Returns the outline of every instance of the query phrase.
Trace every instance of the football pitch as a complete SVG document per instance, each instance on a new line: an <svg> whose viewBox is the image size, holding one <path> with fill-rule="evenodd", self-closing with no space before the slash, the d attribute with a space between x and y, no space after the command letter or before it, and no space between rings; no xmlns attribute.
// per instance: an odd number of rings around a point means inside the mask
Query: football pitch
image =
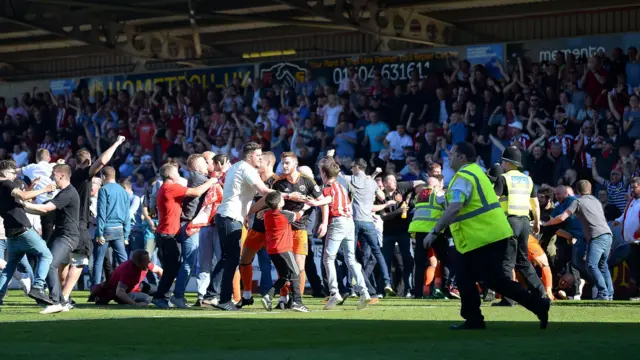
<svg viewBox="0 0 640 360"><path fill-rule="evenodd" d="M102 307L85 304L86 292L73 293L78 305L70 312L51 315L38 315L40 308L18 291L10 291L0 314L0 359L42 358L71 360L80 359L309 359L531 359L638 359L637 341L640 337L640 303L620 302L556 302L552 305L549 328L540 331L536 317L521 307L509 308L482 306L488 328L484 331L451 332L449 326L460 322L458 301L409 300L398 298L384 299L362 311L355 310L357 299L350 299L332 311L322 311L322 299L304 298L312 312L308 314L276 311L264 312L257 296L255 305L233 313L208 309L164 310L113 305Z"/></svg>

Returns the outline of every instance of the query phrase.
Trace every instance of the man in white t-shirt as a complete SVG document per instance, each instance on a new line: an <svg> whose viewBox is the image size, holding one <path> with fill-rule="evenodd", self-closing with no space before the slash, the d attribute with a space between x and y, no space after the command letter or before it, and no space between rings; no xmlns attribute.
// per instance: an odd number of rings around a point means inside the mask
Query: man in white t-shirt
<svg viewBox="0 0 640 360"><path fill-rule="evenodd" d="M384 142L385 146L389 149L390 153L390 160L394 162L398 171L404 168L405 163L405 159L404 148L413 146L413 141L411 137L406 132L405 126L403 124L399 124L396 131L389 132L385 138Z"/></svg>
<svg viewBox="0 0 640 360"><path fill-rule="evenodd" d="M254 142L248 142L243 147L243 159L232 166L226 173L222 201L215 216L215 222L218 233L222 251L221 259L222 273L220 277L220 300L216 308L230 311L237 310L232 301L233 278L239 264L242 229L254 196L258 192L265 195L273 191L264 184L258 172L262 159L262 153L260 145Z"/></svg>
<svg viewBox="0 0 640 360"><path fill-rule="evenodd" d="M28 165L18 170L33 183L38 178L33 190L39 190L53 183L51 179L52 171L56 163L50 163L51 157L49 151L43 148L41 148L36 151L36 163ZM45 241L49 240L53 230L55 218L55 214L53 212L41 216L42 237ZM41 194L34 199L34 203L38 204L42 204L54 198L59 191L55 190L54 192ZM64 160L59 160L60 163L64 163Z"/></svg>

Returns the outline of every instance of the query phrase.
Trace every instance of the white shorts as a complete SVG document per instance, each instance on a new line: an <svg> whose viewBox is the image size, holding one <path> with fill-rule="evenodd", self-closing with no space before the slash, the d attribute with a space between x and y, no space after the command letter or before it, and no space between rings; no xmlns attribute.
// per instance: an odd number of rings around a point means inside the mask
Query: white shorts
<svg viewBox="0 0 640 360"><path fill-rule="evenodd" d="M82 266L86 266L89 264L89 260L88 256L80 254L74 253L70 253L69 258L69 264L78 267Z"/></svg>

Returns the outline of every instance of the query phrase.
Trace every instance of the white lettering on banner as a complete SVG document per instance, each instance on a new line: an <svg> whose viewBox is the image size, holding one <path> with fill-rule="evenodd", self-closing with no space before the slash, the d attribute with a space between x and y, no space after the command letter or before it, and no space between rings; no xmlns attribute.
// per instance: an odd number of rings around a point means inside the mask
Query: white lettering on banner
<svg viewBox="0 0 640 360"><path fill-rule="evenodd" d="M564 53L565 57L571 53L576 57L580 57L584 56L588 57L596 55L599 52L606 52L605 47L601 46L589 46L582 48L565 49L555 50L548 50L540 51L539 57L539 61L554 61L558 53Z"/></svg>
<svg viewBox="0 0 640 360"><path fill-rule="evenodd" d="M410 80L414 71L417 71L421 79L427 72L430 67L430 61L425 61L423 62L417 62L389 64L385 64L380 68L382 77L394 81L405 81ZM356 71L359 79L366 82L374 78L375 72L375 65L368 65L356 67ZM333 80L334 84L340 84L342 80L348 76L348 70L347 66L342 68L335 68L333 71Z"/></svg>

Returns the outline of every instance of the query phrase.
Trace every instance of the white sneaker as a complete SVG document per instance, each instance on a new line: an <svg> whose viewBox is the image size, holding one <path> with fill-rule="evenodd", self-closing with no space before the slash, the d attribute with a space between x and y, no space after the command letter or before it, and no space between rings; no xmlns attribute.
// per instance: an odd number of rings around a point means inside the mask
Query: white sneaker
<svg viewBox="0 0 640 360"><path fill-rule="evenodd" d="M186 301L184 298L175 298L177 297L173 296L170 299L170 303L174 305L177 308L182 309L186 309L190 308L190 306Z"/></svg>
<svg viewBox="0 0 640 360"><path fill-rule="evenodd" d="M203 304L212 305L210 306L215 306L219 304L219 298L213 298L211 299L203 299L202 302Z"/></svg>
<svg viewBox="0 0 640 360"><path fill-rule="evenodd" d="M324 310L329 310L334 308L337 304L342 302L344 300L343 299L339 293L334 293L336 294L331 295L324 307Z"/></svg>
<svg viewBox="0 0 640 360"><path fill-rule="evenodd" d="M62 312L68 312L73 308L71 304L69 303L65 303L63 306Z"/></svg>
<svg viewBox="0 0 640 360"><path fill-rule="evenodd" d="M367 305L371 302L371 298L369 294L367 293L366 293L362 295L361 294L359 302L357 306L357 310L361 310L367 307Z"/></svg>
<svg viewBox="0 0 640 360"><path fill-rule="evenodd" d="M28 278L24 278L19 281L19 286L27 297L31 289L31 279L27 277Z"/></svg>
<svg viewBox="0 0 640 360"><path fill-rule="evenodd" d="M58 313L64 311L64 307L60 304L56 304L54 305L50 305L41 311L40 310L40 314L46 315L47 314L51 314Z"/></svg>

